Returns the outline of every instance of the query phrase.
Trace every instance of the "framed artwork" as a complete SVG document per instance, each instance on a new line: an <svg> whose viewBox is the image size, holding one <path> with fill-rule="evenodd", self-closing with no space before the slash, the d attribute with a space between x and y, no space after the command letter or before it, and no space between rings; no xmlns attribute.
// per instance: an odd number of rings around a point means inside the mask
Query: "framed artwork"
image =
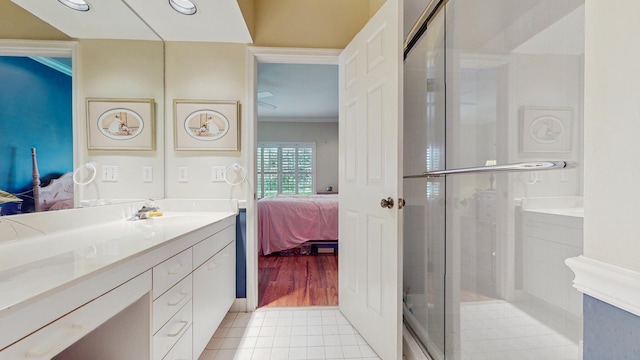
<svg viewBox="0 0 640 360"><path fill-rule="evenodd" d="M239 125L239 101L180 100L174 100L174 132L175 136L174 149L179 150L206 150L229 151L239 151L240 143L239 138L240 134Z"/></svg>
<svg viewBox="0 0 640 360"><path fill-rule="evenodd" d="M521 108L520 115L520 151L524 153L545 153L572 152L572 134L573 108L569 107L539 107L527 106Z"/></svg>
<svg viewBox="0 0 640 360"><path fill-rule="evenodd" d="M154 99L121 99L87 98L87 107L88 149L118 150L154 150L155 144L154 138L155 104Z"/></svg>

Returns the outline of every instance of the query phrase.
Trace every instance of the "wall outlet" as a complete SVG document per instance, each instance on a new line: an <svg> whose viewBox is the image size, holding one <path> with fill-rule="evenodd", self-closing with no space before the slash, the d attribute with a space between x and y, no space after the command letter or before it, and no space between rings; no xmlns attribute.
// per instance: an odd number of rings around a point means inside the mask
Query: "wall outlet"
<svg viewBox="0 0 640 360"><path fill-rule="evenodd" d="M224 181L224 172L226 171L226 167L224 166L212 166L211 169L211 181L214 182L220 182Z"/></svg>
<svg viewBox="0 0 640 360"><path fill-rule="evenodd" d="M151 166L145 166L142 168L143 172L143 182L148 183L154 182L153 181L153 170Z"/></svg>
<svg viewBox="0 0 640 360"><path fill-rule="evenodd" d="M102 181L105 182L117 182L118 180L118 167L116 166L102 166Z"/></svg>
<svg viewBox="0 0 640 360"><path fill-rule="evenodd" d="M188 174L187 167L178 167L178 182L180 182L184 183L188 182Z"/></svg>

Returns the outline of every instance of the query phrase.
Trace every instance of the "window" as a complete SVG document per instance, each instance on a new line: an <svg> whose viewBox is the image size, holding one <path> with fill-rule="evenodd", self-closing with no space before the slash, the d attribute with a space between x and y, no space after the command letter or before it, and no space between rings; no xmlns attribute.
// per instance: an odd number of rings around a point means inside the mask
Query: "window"
<svg viewBox="0 0 640 360"><path fill-rule="evenodd" d="M295 194L310 195L314 193L315 185L315 143L258 143L257 166L257 174L258 178L257 187L258 198L280 194Z"/></svg>

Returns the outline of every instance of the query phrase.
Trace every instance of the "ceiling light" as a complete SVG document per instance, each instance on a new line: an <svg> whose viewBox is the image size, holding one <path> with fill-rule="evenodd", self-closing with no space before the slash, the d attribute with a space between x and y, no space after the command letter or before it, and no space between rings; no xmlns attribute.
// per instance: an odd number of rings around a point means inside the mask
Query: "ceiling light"
<svg viewBox="0 0 640 360"><path fill-rule="evenodd" d="M81 11L88 11L90 8L87 2L83 0L58 0L60 3L74 10Z"/></svg>
<svg viewBox="0 0 640 360"><path fill-rule="evenodd" d="M169 0L169 3L173 9L182 14L188 15L192 15L196 13L197 9L195 5L192 1L188 0Z"/></svg>

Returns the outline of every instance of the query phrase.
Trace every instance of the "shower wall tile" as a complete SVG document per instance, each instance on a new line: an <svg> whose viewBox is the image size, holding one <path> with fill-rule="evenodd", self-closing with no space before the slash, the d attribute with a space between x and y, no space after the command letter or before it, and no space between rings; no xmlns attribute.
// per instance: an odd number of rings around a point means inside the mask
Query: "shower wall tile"
<svg viewBox="0 0 640 360"><path fill-rule="evenodd" d="M620 360L640 359L640 317L630 313L604 302L584 294L584 360L592 360L613 359Z"/></svg>

